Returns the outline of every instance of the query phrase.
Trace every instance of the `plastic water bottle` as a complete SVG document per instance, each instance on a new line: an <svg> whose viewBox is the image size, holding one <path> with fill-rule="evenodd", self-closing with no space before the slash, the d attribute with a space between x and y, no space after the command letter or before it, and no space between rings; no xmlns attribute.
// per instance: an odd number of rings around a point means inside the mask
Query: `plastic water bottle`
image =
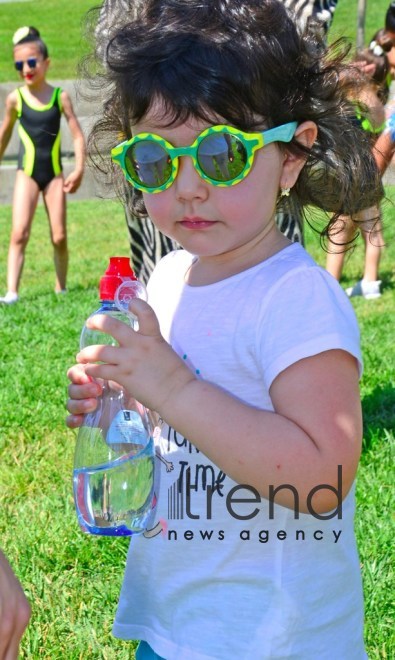
<svg viewBox="0 0 395 660"><path fill-rule="evenodd" d="M148 410L115 383L104 381L103 391L95 411L86 415L77 437L74 465L74 498L79 525L84 532L112 536L127 536L143 532L151 514L154 494L154 454L153 427ZM94 314L107 314L133 326L136 321L127 311L130 300L135 297L146 298L145 287L136 279L127 257L111 257L109 266L101 279L99 288L101 305ZM95 344L117 344L113 337L102 332L90 329L85 325L81 333L80 348Z"/></svg>

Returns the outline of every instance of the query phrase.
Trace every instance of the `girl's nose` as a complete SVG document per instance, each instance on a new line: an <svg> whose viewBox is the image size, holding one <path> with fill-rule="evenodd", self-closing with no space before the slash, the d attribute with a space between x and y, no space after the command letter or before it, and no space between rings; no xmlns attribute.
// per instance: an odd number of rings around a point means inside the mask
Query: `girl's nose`
<svg viewBox="0 0 395 660"><path fill-rule="evenodd" d="M197 198L204 199L208 196L208 188L209 184L202 179L195 168L191 157L187 156L183 156L179 158L177 178L174 183L176 187L177 197L186 201Z"/></svg>

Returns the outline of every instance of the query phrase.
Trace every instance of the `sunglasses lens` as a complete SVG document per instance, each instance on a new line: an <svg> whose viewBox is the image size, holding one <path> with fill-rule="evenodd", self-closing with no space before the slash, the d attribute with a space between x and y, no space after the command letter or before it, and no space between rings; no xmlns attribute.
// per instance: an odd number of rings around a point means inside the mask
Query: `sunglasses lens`
<svg viewBox="0 0 395 660"><path fill-rule="evenodd" d="M206 136L199 144L197 156L201 170L211 179L215 181L231 181L240 175L246 167L248 156L244 145L238 137L229 133L222 133L218 132Z"/></svg>
<svg viewBox="0 0 395 660"><path fill-rule="evenodd" d="M125 158L125 166L128 173L133 181L149 188L156 188L165 184L169 179L172 173L172 162L170 156L161 145L151 140L143 140L134 144L127 150Z"/></svg>
<svg viewBox="0 0 395 660"><path fill-rule="evenodd" d="M26 62L29 68L34 69L32 68L36 68L37 62L37 58L27 58ZM17 61L16 60L15 65L16 70L20 72L23 71L24 61Z"/></svg>

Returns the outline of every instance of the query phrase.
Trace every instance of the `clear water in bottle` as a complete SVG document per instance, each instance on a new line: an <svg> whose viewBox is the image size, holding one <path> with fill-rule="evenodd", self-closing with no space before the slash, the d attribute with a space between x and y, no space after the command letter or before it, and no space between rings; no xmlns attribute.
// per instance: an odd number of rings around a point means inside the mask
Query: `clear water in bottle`
<svg viewBox="0 0 395 660"><path fill-rule="evenodd" d="M150 412L115 382L102 381L102 395L98 397L96 410L84 416L83 424L79 430L76 443L73 478L75 505L79 524L82 530L89 533L111 536L126 536L142 533L149 523L154 500L154 463L155 451L153 437L153 422ZM135 278L128 258L111 256L109 265L99 284L100 307L95 313L110 316L133 327L136 321L128 310L129 302L136 297L146 298L145 289ZM80 338L80 348L97 344L118 345L112 336L88 327L85 323Z"/></svg>
<svg viewBox="0 0 395 660"><path fill-rule="evenodd" d="M153 439L149 438L146 444L125 443L123 454L118 439L117 450L117 456L103 463L74 469L74 493L78 522L84 531L94 534L118 536L127 536L143 532L147 525L152 509L154 474L154 456ZM95 432L101 435L100 429L85 429L91 433ZM113 452L109 451L109 458Z"/></svg>

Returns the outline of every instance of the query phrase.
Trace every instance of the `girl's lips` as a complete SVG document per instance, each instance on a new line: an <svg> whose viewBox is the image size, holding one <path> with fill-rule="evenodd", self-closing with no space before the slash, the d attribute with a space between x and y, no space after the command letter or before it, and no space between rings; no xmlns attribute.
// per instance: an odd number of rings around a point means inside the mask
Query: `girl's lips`
<svg viewBox="0 0 395 660"><path fill-rule="evenodd" d="M184 218L180 223L182 226L188 229L204 229L213 226L216 222L197 217L191 218Z"/></svg>

